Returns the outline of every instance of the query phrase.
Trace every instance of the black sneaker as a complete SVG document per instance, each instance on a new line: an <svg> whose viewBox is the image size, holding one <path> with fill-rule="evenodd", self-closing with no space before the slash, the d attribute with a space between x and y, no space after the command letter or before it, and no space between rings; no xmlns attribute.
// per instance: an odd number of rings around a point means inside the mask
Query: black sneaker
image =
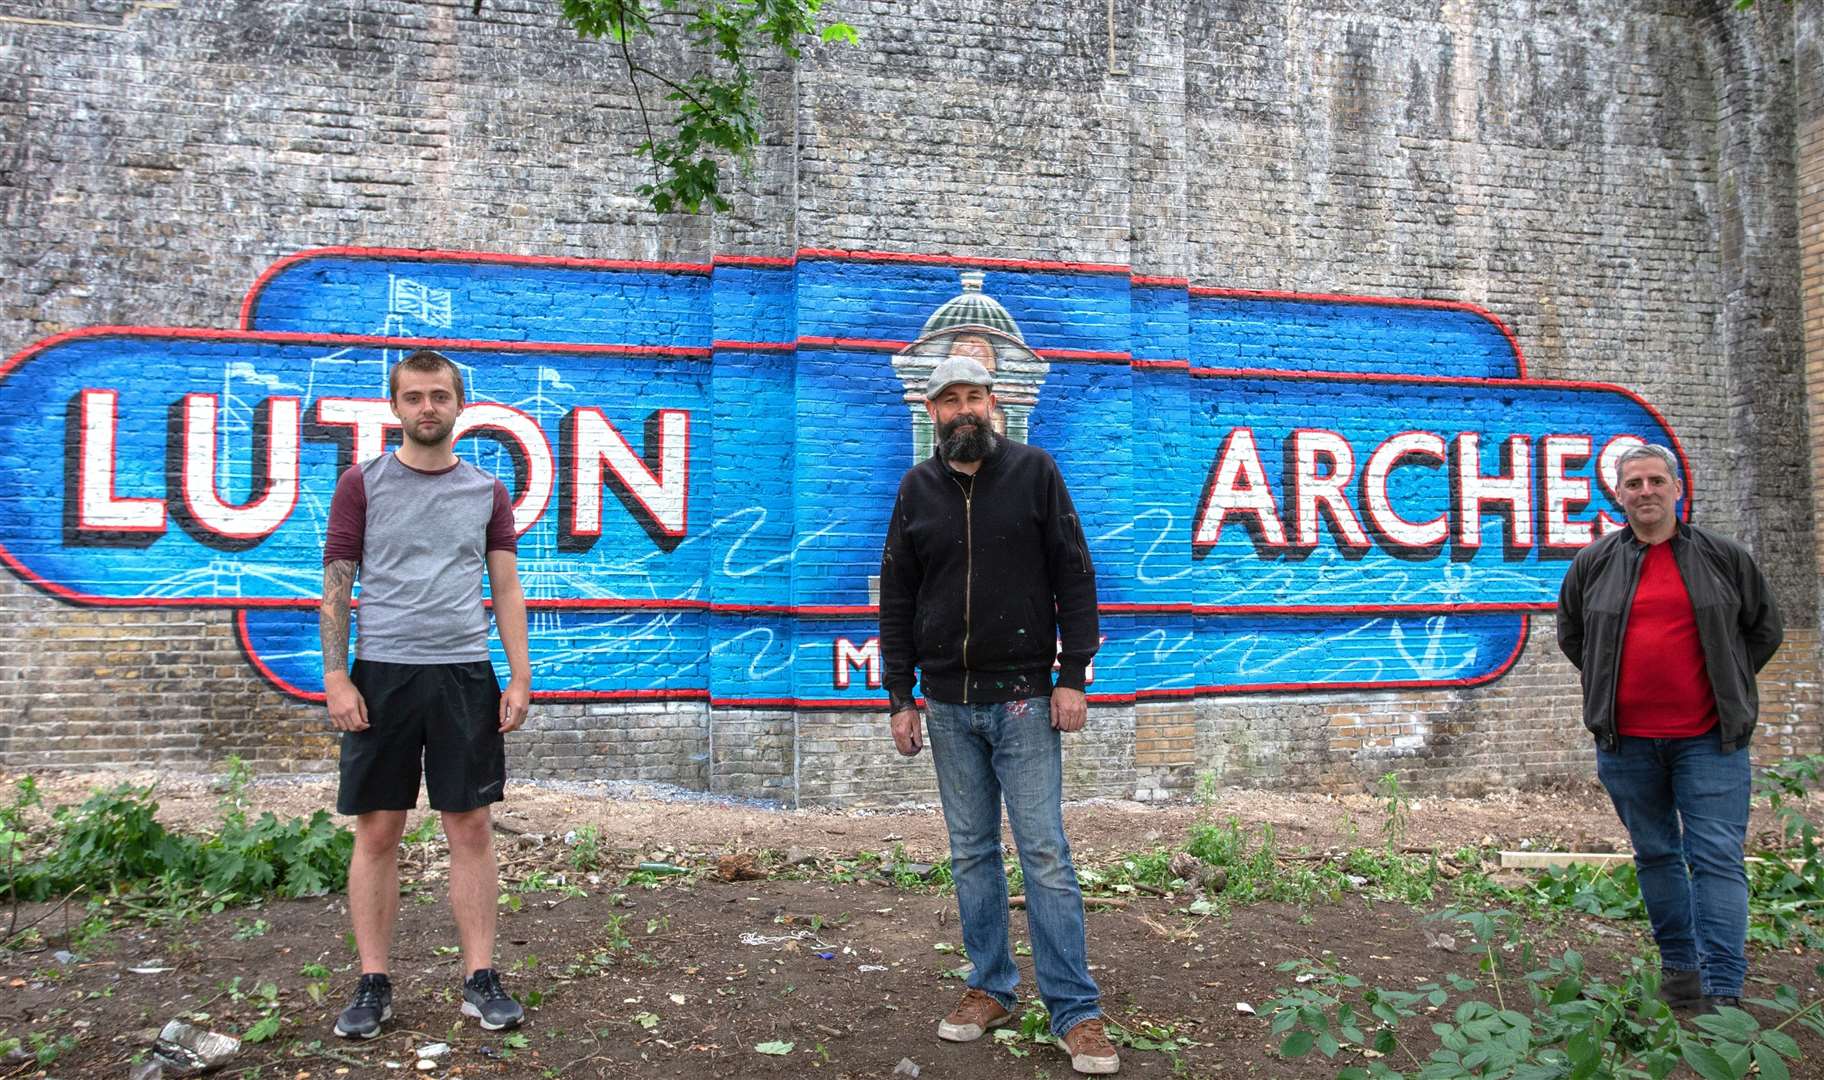
<svg viewBox="0 0 1824 1080"><path fill-rule="evenodd" d="M521 1005L507 994L495 969L487 968L476 971L464 981L462 1013L477 1018L484 1029L494 1031L517 1027L525 1017Z"/></svg>
<svg viewBox="0 0 1824 1080"><path fill-rule="evenodd" d="M392 990L388 974L361 974L352 1003L340 1013L333 1031L338 1037L370 1039L381 1034L381 1025L392 1018Z"/></svg>

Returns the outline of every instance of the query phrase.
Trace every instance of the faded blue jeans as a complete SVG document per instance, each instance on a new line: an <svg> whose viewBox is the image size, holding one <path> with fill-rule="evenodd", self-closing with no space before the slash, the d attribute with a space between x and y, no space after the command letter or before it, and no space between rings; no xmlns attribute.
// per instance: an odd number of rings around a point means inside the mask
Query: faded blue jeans
<svg viewBox="0 0 1824 1080"><path fill-rule="evenodd" d="M1750 804L1751 770L1747 746L1724 755L1718 731L1680 740L1621 736L1617 752L1597 751L1598 774L1633 842L1640 889L1665 969L1700 971L1704 994L1739 998L1746 972L1745 944L1748 910L1748 885L1743 856Z"/></svg>
<svg viewBox="0 0 1824 1080"><path fill-rule="evenodd" d="M1052 1033L1060 1037L1082 1021L1099 1016L1099 990L1088 971L1083 901L1061 821L1062 775L1060 735L1051 725L1048 696L995 704L961 705L929 700L926 724L950 841L952 866L966 951L974 967L967 984L988 993L1012 1011L1019 974L1009 942L1008 888L1001 848L1001 805L1004 797L1023 876L1036 982L1050 1014Z"/></svg>

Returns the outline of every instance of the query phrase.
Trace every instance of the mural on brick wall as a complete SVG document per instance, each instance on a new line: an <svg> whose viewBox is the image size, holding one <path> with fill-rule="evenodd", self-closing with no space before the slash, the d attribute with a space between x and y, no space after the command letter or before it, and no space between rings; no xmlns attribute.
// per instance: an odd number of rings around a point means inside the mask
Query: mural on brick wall
<svg viewBox="0 0 1824 1080"><path fill-rule="evenodd" d="M1500 676L1520 654L1530 613L1550 609L1567 558L1619 521L1604 462L1637 440L1678 444L1653 407L1619 387L1528 378L1515 339L1494 316L1462 303L1231 291L1133 275L1124 267L805 251L792 258L644 264L337 248L282 259L249 289L237 331L101 327L52 337L17 352L0 372L0 557L17 576L74 605L232 608L248 660L289 695L321 696L315 611L327 504L339 471L398 442L385 394L387 367L412 347L437 347L462 365L470 392L458 452L503 477L514 496L540 699L698 699L735 707L880 705L873 594L880 546L898 477L931 443L918 389L936 359L963 350L996 367L1003 432L1050 449L1070 482L1098 565L1105 639L1090 691L1101 702L1271 690L1474 685Z"/></svg>

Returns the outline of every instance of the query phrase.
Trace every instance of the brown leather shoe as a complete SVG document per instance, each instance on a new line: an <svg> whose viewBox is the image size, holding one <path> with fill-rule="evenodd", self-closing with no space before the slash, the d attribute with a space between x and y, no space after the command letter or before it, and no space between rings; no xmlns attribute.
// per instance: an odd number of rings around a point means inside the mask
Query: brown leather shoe
<svg viewBox="0 0 1824 1080"><path fill-rule="evenodd" d="M1119 1071L1119 1058L1115 1047L1107 1036L1103 1021L1097 1017L1079 1022L1063 1036L1062 1043L1070 1055L1073 1069L1080 1074L1112 1074Z"/></svg>
<svg viewBox="0 0 1824 1080"><path fill-rule="evenodd" d="M979 989L971 988L965 994L957 1006L938 1026L938 1036L945 1041L967 1042L977 1040L988 1030L1005 1025L1013 1019L1013 1015L989 994Z"/></svg>

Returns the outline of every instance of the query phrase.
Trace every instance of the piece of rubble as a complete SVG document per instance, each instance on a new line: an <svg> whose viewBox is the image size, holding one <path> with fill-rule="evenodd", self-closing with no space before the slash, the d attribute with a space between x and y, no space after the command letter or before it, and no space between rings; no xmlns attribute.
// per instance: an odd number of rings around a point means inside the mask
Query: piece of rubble
<svg viewBox="0 0 1824 1080"><path fill-rule="evenodd" d="M225 1065L241 1051L241 1041L235 1037L199 1028L179 1020L172 1020L162 1028L154 1047L154 1056L169 1074L175 1076L194 1076L214 1071Z"/></svg>
<svg viewBox="0 0 1824 1080"><path fill-rule="evenodd" d="M920 1074L920 1067L908 1057L903 1057L894 1069L893 1076L906 1076L915 1080Z"/></svg>
<svg viewBox="0 0 1824 1080"><path fill-rule="evenodd" d="M717 877L724 882L759 880L766 877L753 855L745 853L736 853L721 855L717 861Z"/></svg>

